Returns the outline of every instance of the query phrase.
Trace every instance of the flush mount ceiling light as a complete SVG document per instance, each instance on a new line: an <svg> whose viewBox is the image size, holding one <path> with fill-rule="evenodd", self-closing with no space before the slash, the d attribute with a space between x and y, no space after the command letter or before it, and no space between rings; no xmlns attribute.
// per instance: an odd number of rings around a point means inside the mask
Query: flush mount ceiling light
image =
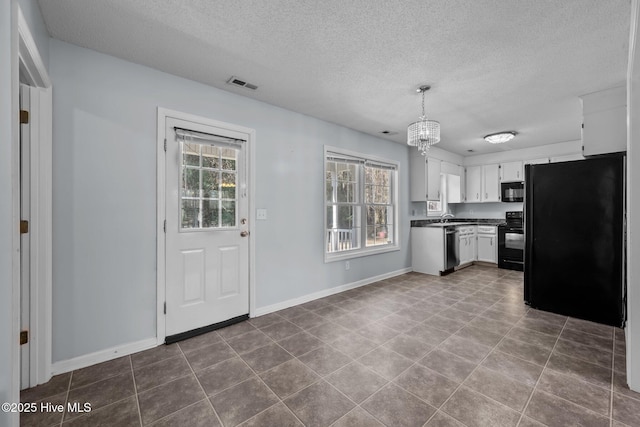
<svg viewBox="0 0 640 427"><path fill-rule="evenodd" d="M506 132L501 132L487 135L484 137L485 141L486 141L492 144L498 144L505 143L509 141L514 138L518 133L514 131L504 131Z"/></svg>
<svg viewBox="0 0 640 427"><path fill-rule="evenodd" d="M431 146L440 142L440 123L432 120L428 120L425 113L424 98L425 100L425 92L431 88L428 84L418 87L417 92L422 94L422 116L419 117L419 120L409 125L407 131L407 144L411 146L416 146L421 154L425 155Z"/></svg>

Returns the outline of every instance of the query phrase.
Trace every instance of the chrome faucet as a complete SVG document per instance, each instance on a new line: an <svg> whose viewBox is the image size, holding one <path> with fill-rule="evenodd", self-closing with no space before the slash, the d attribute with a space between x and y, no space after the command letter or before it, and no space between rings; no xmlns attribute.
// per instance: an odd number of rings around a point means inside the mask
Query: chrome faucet
<svg viewBox="0 0 640 427"><path fill-rule="evenodd" d="M445 213L447 212L443 213L442 212L441 217L442 219L449 218L454 218L455 216L453 214L449 213Z"/></svg>

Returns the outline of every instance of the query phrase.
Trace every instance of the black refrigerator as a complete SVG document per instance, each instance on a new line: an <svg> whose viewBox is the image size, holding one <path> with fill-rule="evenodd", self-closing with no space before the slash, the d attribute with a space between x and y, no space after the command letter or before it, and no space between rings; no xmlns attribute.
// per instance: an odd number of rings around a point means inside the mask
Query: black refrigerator
<svg viewBox="0 0 640 427"><path fill-rule="evenodd" d="M556 163L525 166L525 194L524 211L525 233L524 274L524 298L526 303L534 308L614 326L622 326L625 319L625 199L625 156L619 155Z"/></svg>

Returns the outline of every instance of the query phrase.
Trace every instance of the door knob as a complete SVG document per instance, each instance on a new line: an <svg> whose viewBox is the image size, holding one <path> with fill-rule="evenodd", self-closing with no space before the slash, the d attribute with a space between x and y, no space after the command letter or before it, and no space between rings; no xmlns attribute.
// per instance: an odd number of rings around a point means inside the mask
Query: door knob
<svg viewBox="0 0 640 427"><path fill-rule="evenodd" d="M249 231L241 231L240 236L242 237L246 237L250 234Z"/></svg>

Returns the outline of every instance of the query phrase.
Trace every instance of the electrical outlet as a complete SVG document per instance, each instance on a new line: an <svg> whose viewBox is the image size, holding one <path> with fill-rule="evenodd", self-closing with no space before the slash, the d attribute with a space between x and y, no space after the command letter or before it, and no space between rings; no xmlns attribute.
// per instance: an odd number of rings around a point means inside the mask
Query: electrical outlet
<svg viewBox="0 0 640 427"><path fill-rule="evenodd" d="M345 263L345 270L349 270L350 268L350 263L351 262L347 261Z"/></svg>
<svg viewBox="0 0 640 427"><path fill-rule="evenodd" d="M257 209L256 212L256 219L259 220L266 220L267 218L267 210L265 209Z"/></svg>

